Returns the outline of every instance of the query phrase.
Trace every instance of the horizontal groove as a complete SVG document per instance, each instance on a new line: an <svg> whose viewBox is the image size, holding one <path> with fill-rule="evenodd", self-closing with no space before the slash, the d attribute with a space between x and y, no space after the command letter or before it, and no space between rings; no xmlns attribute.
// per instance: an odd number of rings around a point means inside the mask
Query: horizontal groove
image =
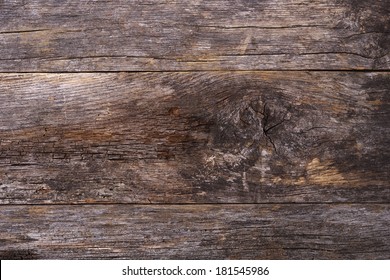
<svg viewBox="0 0 390 280"><path fill-rule="evenodd" d="M260 205L258 206L275 205L288 205L292 206L307 205L362 205L389 205L390 207L390 202L280 202L258 203L122 203L63 203L41 204L36 203L30 204L0 204L0 208L13 206L11 207L45 206L49 207L54 206L113 206L117 205L126 206L241 206L253 206Z"/></svg>
<svg viewBox="0 0 390 280"><path fill-rule="evenodd" d="M232 69L232 70L227 69L225 70L145 70L147 71L141 70L134 70L128 71L124 70L112 71L48 71L36 72L30 71L8 72L0 72L0 74L17 74L21 73L32 74L49 74L53 73L64 74L90 73L151 73L170 72L174 73L176 72L180 73L181 72L185 73L198 72L390 72L390 69L380 69L376 70L368 69L327 69L329 70L323 69L268 69L264 70L260 69L256 70L236 70Z"/></svg>

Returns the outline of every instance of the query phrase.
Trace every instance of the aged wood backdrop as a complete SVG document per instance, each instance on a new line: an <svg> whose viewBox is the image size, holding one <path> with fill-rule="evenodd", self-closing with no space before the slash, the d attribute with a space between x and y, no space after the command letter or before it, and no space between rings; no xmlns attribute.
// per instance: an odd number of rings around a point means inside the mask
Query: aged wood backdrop
<svg viewBox="0 0 390 280"><path fill-rule="evenodd" d="M97 259L102 258L211 259L389 259L390 255L390 6L389 0L198 0L194 1L120 0L0 0L0 259Z"/></svg>

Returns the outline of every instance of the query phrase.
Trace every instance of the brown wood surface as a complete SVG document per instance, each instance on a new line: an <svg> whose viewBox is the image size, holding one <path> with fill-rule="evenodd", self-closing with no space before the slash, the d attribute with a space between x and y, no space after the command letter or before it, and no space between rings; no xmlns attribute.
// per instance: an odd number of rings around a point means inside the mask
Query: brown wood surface
<svg viewBox="0 0 390 280"><path fill-rule="evenodd" d="M388 69L390 65L389 47L390 43L390 6L387 0L358 1L354 0L316 0L312 1L290 0L266 0L158 1L132 1L128 0L102 1L71 0L67 1L41 0L17 1L0 1L0 71L6 72L23 71L139 71L194 70L315 69Z"/></svg>
<svg viewBox="0 0 390 280"><path fill-rule="evenodd" d="M0 0L0 259L363 259L390 259L390 98L390 6L387 0L318 0L310 1L294 0L132 1L128 0L86 1Z"/></svg>
<svg viewBox="0 0 390 280"><path fill-rule="evenodd" d="M1 112L0 129L1 203L10 204L119 202L144 203L212 203L317 202L390 202L388 136L390 132L388 87L390 79L389 73L281 72L254 72L236 73L225 72L221 73L190 73L32 74L0 74L0 108Z"/></svg>
<svg viewBox="0 0 390 280"><path fill-rule="evenodd" d="M221 258L242 259L390 259L390 245L389 241L390 211L389 205L325 205L321 204L309 205L197 205L101 205L67 206L9 206L0 213L0 225L2 229L0 236L0 258L27 259L34 258L55 259L94 258L158 259L217 259Z"/></svg>

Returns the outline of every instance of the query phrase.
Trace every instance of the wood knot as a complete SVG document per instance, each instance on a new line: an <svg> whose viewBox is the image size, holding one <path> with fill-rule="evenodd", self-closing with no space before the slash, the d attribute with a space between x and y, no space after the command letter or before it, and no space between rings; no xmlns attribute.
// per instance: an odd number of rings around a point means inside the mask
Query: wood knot
<svg viewBox="0 0 390 280"><path fill-rule="evenodd" d="M179 107L171 107L168 111L169 115L176 117L180 116L180 111Z"/></svg>
<svg viewBox="0 0 390 280"><path fill-rule="evenodd" d="M259 98L242 102L240 105L225 111L217 117L216 125L213 132L213 144L227 151L235 153L245 154L252 153L258 153L259 147L266 145L271 145L276 152L277 148L272 138L273 131L281 128L283 124L289 117L289 113L283 104L279 105L268 101L263 101Z"/></svg>

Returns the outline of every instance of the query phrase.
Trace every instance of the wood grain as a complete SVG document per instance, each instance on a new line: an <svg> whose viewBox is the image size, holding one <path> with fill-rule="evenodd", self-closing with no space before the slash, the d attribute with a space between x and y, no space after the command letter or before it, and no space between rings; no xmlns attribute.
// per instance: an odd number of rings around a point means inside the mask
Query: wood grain
<svg viewBox="0 0 390 280"><path fill-rule="evenodd" d="M390 73L322 72L230 72L185 73L174 73L0 74L0 200L1 204L92 203L220 203L351 202L390 203L389 151L390 116L389 97Z"/></svg>
<svg viewBox="0 0 390 280"><path fill-rule="evenodd" d="M390 259L390 253L390 6L387 0L257 0L162 1L154 0L28 0L0 1L0 259L374 259Z"/></svg>
<svg viewBox="0 0 390 280"><path fill-rule="evenodd" d="M0 245L0 258L13 259L33 258L54 259L199 259L366 259L390 259L390 210L389 205L277 205L264 206L254 205L169 205L142 206L137 205L41 206L0 206Z"/></svg>
<svg viewBox="0 0 390 280"><path fill-rule="evenodd" d="M17 72L116 71L230 70L289 69L341 69L389 69L390 63L389 49L390 43L390 7L387 0L358 1L354 0L322 0L306 1L294 0L232 1L224 0L202 1L132 1L128 0L102 1L71 0L67 1L41 0L21 1L0 1L0 72Z"/></svg>

